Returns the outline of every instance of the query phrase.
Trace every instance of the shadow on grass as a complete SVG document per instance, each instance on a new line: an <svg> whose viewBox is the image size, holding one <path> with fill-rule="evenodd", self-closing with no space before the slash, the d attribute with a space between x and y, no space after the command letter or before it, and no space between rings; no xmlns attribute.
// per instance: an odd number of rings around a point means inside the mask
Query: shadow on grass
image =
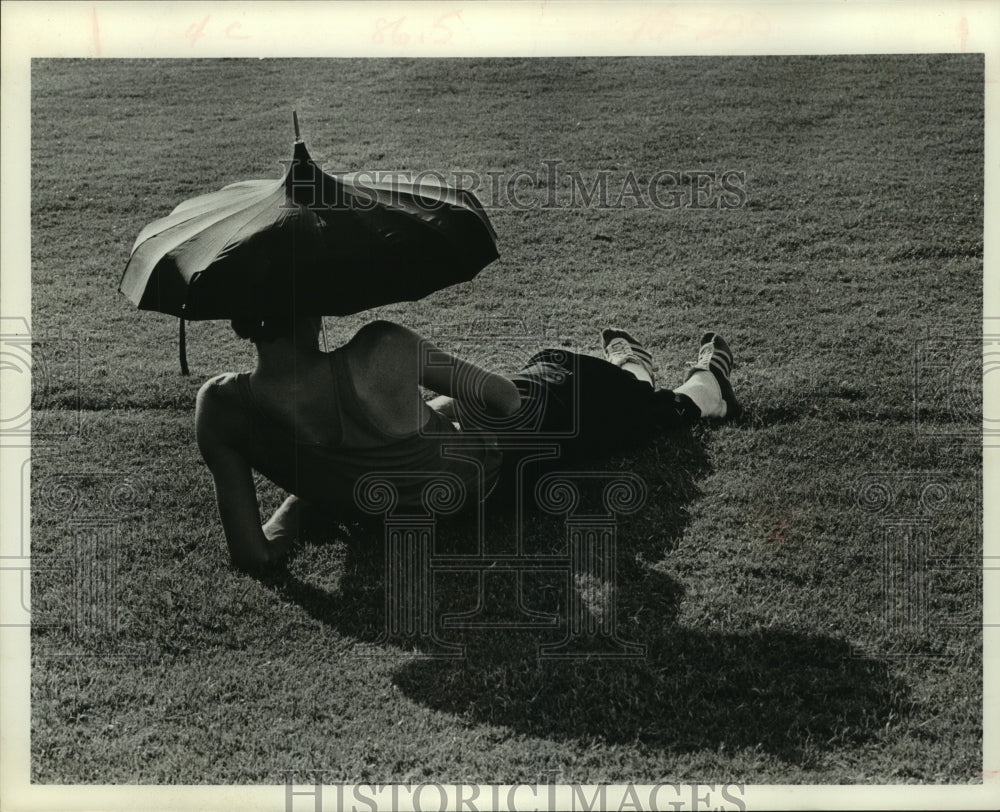
<svg viewBox="0 0 1000 812"><path fill-rule="evenodd" d="M701 432L666 438L629 459L612 461L606 470L627 470L643 476L650 492L645 508L618 521L615 584L570 582L566 572L537 569L521 575L497 570L480 580L475 572L434 573L435 636L445 643L464 647L464 656L452 659L430 656L440 651L416 638L408 644L387 643L383 528L379 523L349 527L344 570L336 592L316 587L293 569L274 585L316 618L344 635L389 651L415 653L396 668L393 682L412 700L471 722L502 725L532 736L599 740L610 743L641 743L682 750L759 747L791 761L805 762L808 751L869 739L899 710L900 687L891 680L884 662L856 658L847 643L832 637L768 629L746 633L696 630L675 624L685 587L655 567L678 544L688 520L688 506L698 495L697 481L709 471ZM572 589L594 617L612 605L619 639L645 648L642 656L620 660L593 656L568 659L540 659L541 646L558 643L565 634ZM524 523L525 551L539 555L566 554L566 525L561 517L536 515ZM467 521L438 522L435 552L453 553L468 550L476 535ZM491 516L486 535L509 548L517 528L514 515ZM557 619L554 626L523 628L528 617ZM448 626L441 618L472 617L473 623Z"/></svg>
<svg viewBox="0 0 1000 812"><path fill-rule="evenodd" d="M638 660L582 660L538 661L531 641L496 638L470 651L462 661L412 660L396 671L395 682L407 696L426 705L474 721L504 725L541 738L590 738L612 743L640 742L680 750L759 747L794 762L808 758L807 750L861 742L883 727L894 703L894 691L883 663L852 658L849 646L832 638L773 631L739 634L666 627L648 631L639 638L647 647L646 656Z"/></svg>

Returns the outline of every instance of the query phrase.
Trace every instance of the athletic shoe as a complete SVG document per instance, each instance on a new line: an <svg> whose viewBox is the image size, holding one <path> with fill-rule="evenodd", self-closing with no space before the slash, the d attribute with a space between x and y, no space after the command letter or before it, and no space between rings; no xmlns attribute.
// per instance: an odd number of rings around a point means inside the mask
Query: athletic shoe
<svg viewBox="0 0 1000 812"><path fill-rule="evenodd" d="M730 373L733 366L733 355L728 343L720 336L713 332L706 332L702 338L702 344L696 364L688 370L685 380L689 379L696 371L711 371L719 384L722 396L727 406L726 418L736 417L742 412L742 408L734 392L730 379Z"/></svg>
<svg viewBox="0 0 1000 812"><path fill-rule="evenodd" d="M606 357L608 361L620 367L627 363L635 363L642 367L649 376L651 384L655 386L654 367L652 359L648 351L626 331L614 328L607 328L602 330L601 337Z"/></svg>

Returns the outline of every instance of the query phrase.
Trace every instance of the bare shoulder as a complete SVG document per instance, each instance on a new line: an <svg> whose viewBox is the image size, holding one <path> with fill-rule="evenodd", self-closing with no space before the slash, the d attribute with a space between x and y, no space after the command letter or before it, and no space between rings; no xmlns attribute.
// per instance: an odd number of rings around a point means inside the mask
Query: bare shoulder
<svg viewBox="0 0 1000 812"><path fill-rule="evenodd" d="M200 388L196 397L196 409L198 413L204 410L213 410L218 408L234 395L238 377L236 373L222 373L205 381Z"/></svg>
<svg viewBox="0 0 1000 812"><path fill-rule="evenodd" d="M236 373L223 373L207 380L199 389L196 399L196 429L199 445L205 446L220 442L229 442L241 423L241 415L238 407L239 397L236 389L238 385Z"/></svg>
<svg viewBox="0 0 1000 812"><path fill-rule="evenodd" d="M388 382L415 383L418 377L420 348L424 339L414 331L390 321L378 320L364 325L355 335L347 346L349 363L353 374L358 377L376 376L383 385Z"/></svg>
<svg viewBox="0 0 1000 812"><path fill-rule="evenodd" d="M366 324L359 329L348 345L358 353L383 352L389 349L400 349L411 345L415 347L421 341L421 337L411 329L387 320L375 320Z"/></svg>

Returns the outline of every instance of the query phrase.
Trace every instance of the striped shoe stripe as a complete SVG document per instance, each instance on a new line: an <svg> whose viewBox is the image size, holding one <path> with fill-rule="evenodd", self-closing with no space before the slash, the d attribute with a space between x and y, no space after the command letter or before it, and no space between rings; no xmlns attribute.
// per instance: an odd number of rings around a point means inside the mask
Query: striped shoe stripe
<svg viewBox="0 0 1000 812"><path fill-rule="evenodd" d="M629 343L619 339L616 339L608 344L604 350L609 353L633 354L651 362L652 358L649 352L639 345Z"/></svg>
<svg viewBox="0 0 1000 812"><path fill-rule="evenodd" d="M721 359L715 358L713 357L709 364L710 368L714 369L721 373L725 377L729 377L730 368L728 364L723 363Z"/></svg>

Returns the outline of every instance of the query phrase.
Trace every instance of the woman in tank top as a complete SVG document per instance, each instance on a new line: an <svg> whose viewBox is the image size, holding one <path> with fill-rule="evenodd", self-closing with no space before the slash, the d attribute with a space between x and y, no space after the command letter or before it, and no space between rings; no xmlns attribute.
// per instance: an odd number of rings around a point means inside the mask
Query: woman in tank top
<svg viewBox="0 0 1000 812"><path fill-rule="evenodd" d="M455 357L409 329L386 321L369 322L346 344L329 353L319 350L320 318L233 320L233 330L256 345L257 365L251 374L221 374L204 383L197 396L196 432L199 449L213 476L221 521L233 565L251 571L282 563L297 533L303 503L332 517L352 514L356 482L367 473L444 472L459 477L470 492L485 500L506 475L490 425L516 426L521 414L523 430L549 436L563 432L565 459L603 456L647 440L657 431L708 417L732 417L740 410L728 378L732 360L727 344L713 332L703 336L700 355L683 385L674 390L655 390L650 354L624 330L605 330L602 336L607 360L562 350L545 350L532 357L518 374L506 378ZM252 471L257 470L291 495L263 527ZM461 455L442 453L464 427ZM419 503L419 481L415 479L412 494L403 489L399 499ZM420 387L438 394L425 402Z"/></svg>
<svg viewBox="0 0 1000 812"><path fill-rule="evenodd" d="M279 562L285 555L295 499L289 500L262 528L252 470L259 471L285 490L330 513L350 510L355 480L367 471L452 469L466 480L482 473L495 478L501 455L485 434L476 450L479 465L441 458L441 439L456 430L449 418L428 406L420 395L421 385L451 399L476 401L497 415L512 414L521 404L516 386L508 379L449 356L407 328L381 320L366 325L348 343L329 354L318 349L320 319L233 321L236 333L255 342L258 365L250 375L224 374L208 380L197 395L196 431L199 448L213 476L222 525L233 564L248 570Z"/></svg>

